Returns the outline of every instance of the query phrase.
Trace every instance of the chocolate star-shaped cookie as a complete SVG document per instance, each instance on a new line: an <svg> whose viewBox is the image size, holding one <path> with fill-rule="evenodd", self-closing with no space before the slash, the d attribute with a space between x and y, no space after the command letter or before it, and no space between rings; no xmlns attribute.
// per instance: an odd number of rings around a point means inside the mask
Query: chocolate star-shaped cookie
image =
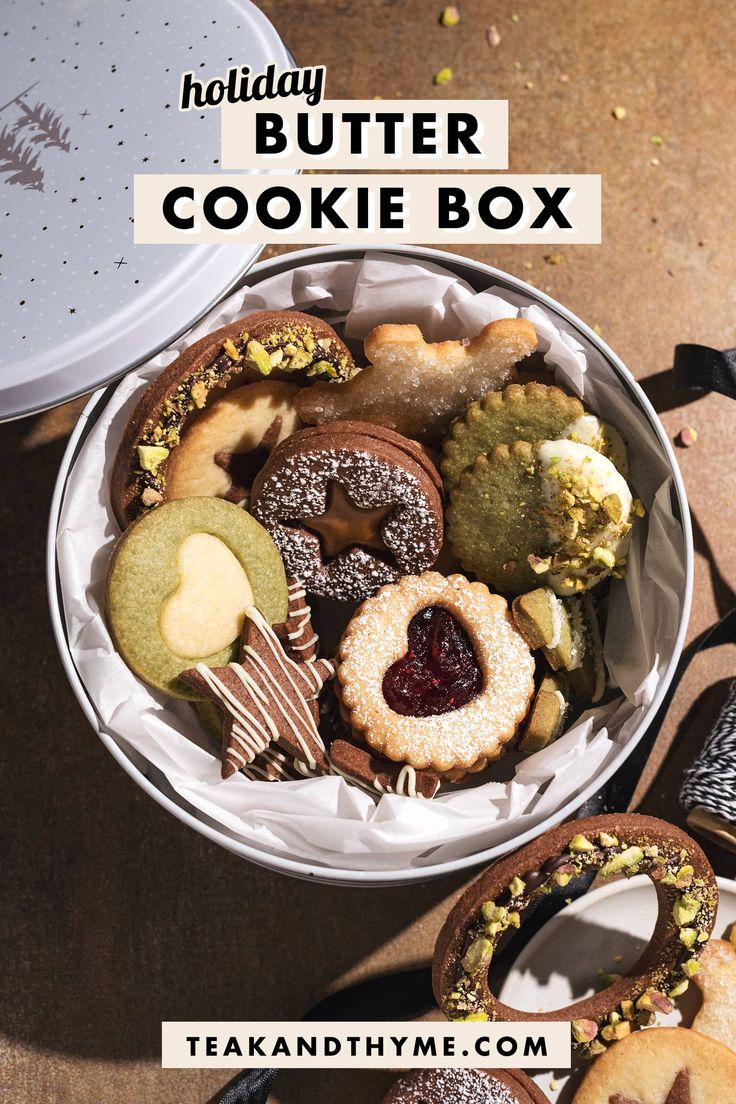
<svg viewBox="0 0 736 1104"><path fill-rule="evenodd" d="M328 762L317 726L316 700L325 682L334 676L334 666L329 660L313 658L304 662L297 662L288 656L274 630L254 606L246 611L240 661L221 668L209 668L202 663L182 673L181 678L189 686L222 709L225 717L222 751L222 776L226 778L253 761L275 741L294 759L305 764L309 771L328 768Z"/></svg>
<svg viewBox="0 0 736 1104"><path fill-rule="evenodd" d="M663 1104L692 1104L692 1098L690 1090L690 1081L689 1070L686 1068L679 1071ZM617 1093L609 1096L609 1104L642 1104L642 1102Z"/></svg>
<svg viewBox="0 0 736 1104"><path fill-rule="evenodd" d="M214 462L231 477L231 486L225 495L225 499L238 504L248 498L253 481L278 441L283 421L279 414L273 420L254 449L243 453L220 451L214 454Z"/></svg>

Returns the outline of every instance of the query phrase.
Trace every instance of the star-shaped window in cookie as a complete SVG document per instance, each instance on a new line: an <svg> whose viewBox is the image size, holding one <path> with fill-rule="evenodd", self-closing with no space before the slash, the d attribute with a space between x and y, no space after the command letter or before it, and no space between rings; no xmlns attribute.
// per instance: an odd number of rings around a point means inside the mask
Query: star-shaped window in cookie
<svg viewBox="0 0 736 1104"><path fill-rule="evenodd" d="M692 1104L692 1098L690 1090L690 1079L689 1070L686 1068L679 1071L663 1104ZM642 1104L639 1100L617 1093L609 1096L609 1104Z"/></svg>
<svg viewBox="0 0 736 1104"><path fill-rule="evenodd" d="M364 508L357 505L341 483L332 480L328 486L325 511L322 515L303 517L300 524L319 537L323 559L335 558L343 550L356 546L390 554L383 537L382 524L395 507L394 503L373 508Z"/></svg>
<svg viewBox="0 0 736 1104"><path fill-rule="evenodd" d="M278 441L282 426L283 419L279 414L273 420L266 430L258 444L251 451L240 453L221 451L214 454L214 462L230 476L231 486L224 498L237 504L248 498L254 480Z"/></svg>

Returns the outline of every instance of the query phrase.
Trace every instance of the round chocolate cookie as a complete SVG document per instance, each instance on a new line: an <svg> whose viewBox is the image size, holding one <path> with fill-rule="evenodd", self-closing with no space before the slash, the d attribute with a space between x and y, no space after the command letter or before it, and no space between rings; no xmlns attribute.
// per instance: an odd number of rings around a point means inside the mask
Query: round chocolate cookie
<svg viewBox="0 0 736 1104"><path fill-rule="evenodd" d="M310 592L339 600L353 600L368 597L383 585L407 574L419 574L432 565L438 557L443 541L443 509L438 476L426 454L415 443L381 427L354 422L336 423L298 432L275 449L254 482L251 499L252 512L270 532L290 573L299 577Z"/></svg>
<svg viewBox="0 0 736 1104"><path fill-rule="evenodd" d="M684 993L699 967L697 956L712 932L719 895L713 872L700 846L679 829L656 818L624 813L587 818L561 825L490 867L459 899L443 925L436 944L433 968L433 987L439 1006L452 1020L483 1019L506 1021L570 1021L573 1046L589 1058L603 1052L607 1045L654 1021L657 1012L671 1012L674 999ZM501 935L519 927L524 911L544 895L591 870L602 876L646 874L657 889L658 919L649 944L632 968L608 987L565 1008L543 1012L521 1011L500 1003L488 986L488 968Z"/></svg>
<svg viewBox="0 0 736 1104"><path fill-rule="evenodd" d="M113 510L122 529L139 515L165 499L168 460L200 411L225 389L266 377L277 379L302 379L347 380L357 371L348 349L328 324L313 316L294 311L261 311L224 326L186 348L144 391L125 430L113 466L110 491Z"/></svg>
<svg viewBox="0 0 736 1104"><path fill-rule="evenodd" d="M549 1104L547 1096L522 1071L455 1068L451 1069L424 1069L411 1071L399 1078L390 1088L382 1104Z"/></svg>

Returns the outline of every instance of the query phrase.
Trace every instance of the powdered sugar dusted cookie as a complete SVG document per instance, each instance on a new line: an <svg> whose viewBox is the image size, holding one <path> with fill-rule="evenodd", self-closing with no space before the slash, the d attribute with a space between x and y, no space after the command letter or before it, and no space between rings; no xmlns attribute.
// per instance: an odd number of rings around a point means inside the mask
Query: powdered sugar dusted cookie
<svg viewBox="0 0 736 1104"><path fill-rule="evenodd" d="M460 575L443 576L430 571L420 576L406 576L397 585L387 586L359 608L343 635L339 651L338 682L344 716L355 733L378 753L420 769L428 768L441 772L472 768L477 762L499 758L526 712L533 692L534 663L527 645L514 626L504 599Z"/></svg>
<svg viewBox="0 0 736 1104"><path fill-rule="evenodd" d="M364 349L370 365L347 383L334 388L317 384L298 396L297 409L304 422L319 424L343 418L356 418L392 428L407 436L429 443L439 443L453 419L462 414L470 401L499 388L516 378L515 364L535 351L537 343L534 327L526 319L500 319L488 324L470 342L452 341L428 344L416 325L380 325L365 338Z"/></svg>
<svg viewBox="0 0 736 1104"><path fill-rule="evenodd" d="M405 1074L389 1089L382 1104L549 1104L547 1096L523 1072L514 1070L484 1070L459 1068L455 1069L428 1069L414 1070Z"/></svg>
<svg viewBox="0 0 736 1104"><path fill-rule="evenodd" d="M631 1035L615 1045L594 1063L574 1097L573 1104L724 1104L733 1100L736 1081L736 1054L725 1046L691 1029L662 1027Z"/></svg>
<svg viewBox="0 0 736 1104"><path fill-rule="evenodd" d="M373 593L382 585L408 573L420 572L435 563L443 541L443 511L436 470L415 444L379 427L337 422L333 425L300 431L275 450L253 485L251 510L273 536L289 572L303 580L307 591L342 600L359 599Z"/></svg>

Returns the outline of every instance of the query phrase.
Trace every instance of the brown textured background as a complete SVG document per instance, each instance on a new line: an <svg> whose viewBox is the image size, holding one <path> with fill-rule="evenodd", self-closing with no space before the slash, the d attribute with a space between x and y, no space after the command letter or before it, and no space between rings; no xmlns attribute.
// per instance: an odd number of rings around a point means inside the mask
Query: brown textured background
<svg viewBox="0 0 736 1104"><path fill-rule="evenodd" d="M59 410L0 428L3 481L3 758L0 1019L0 1098L14 1104L204 1104L226 1079L222 1072L163 1071L158 1067L161 1019L293 1018L345 981L427 958L439 923L463 879L388 890L338 889L292 881L247 865L181 825L140 792L95 739L66 683L52 640L45 598L44 551L47 511L66 437L82 404L76 401ZM442 5L420 0L260 0L301 62L327 64L329 97L497 97L510 99L510 170L518 172L601 172L604 185L603 246L560 249L561 263L545 262L543 248L472 248L472 254L536 283L600 329L644 385L673 437L684 423L698 429L698 444L678 453L693 507L697 548L695 600L690 633L696 635L733 601L736 558L733 463L736 406L718 395L693 400L673 390L667 375L675 342L694 341L720 346L736 343L736 220L732 217L736 87L733 8L726 0L648 2L465 0L460 26L446 31L436 23ZM675 794L680 773L701 743L734 668L734 648L700 658L682 688L665 736L678 744L645 802L645 810L678 819ZM279 1080L280 1104L375 1102L385 1075L313 1075ZM449 87L433 89L432 74L448 64L456 74ZM484 39L491 21L503 38L495 50ZM722 873L734 871L725 853L710 851ZM613 119L615 106L626 107L626 119Z"/></svg>

